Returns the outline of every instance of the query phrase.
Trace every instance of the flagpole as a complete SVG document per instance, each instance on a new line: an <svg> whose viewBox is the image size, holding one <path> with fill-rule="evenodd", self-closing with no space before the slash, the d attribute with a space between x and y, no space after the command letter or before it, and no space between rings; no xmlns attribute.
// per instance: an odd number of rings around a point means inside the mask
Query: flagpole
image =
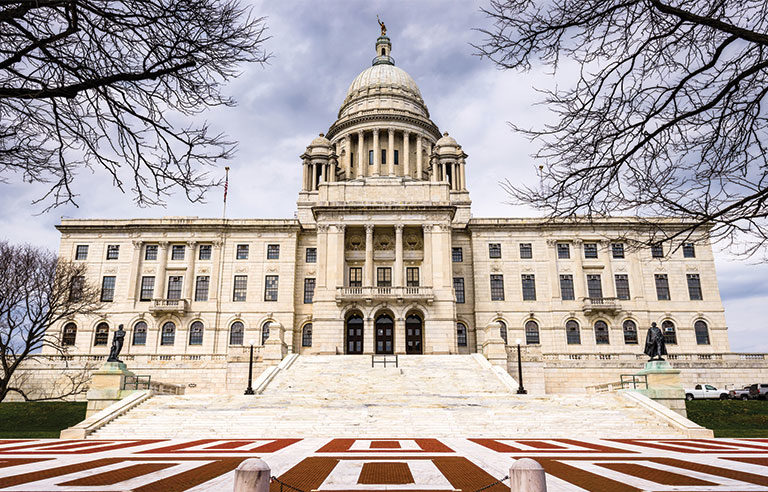
<svg viewBox="0 0 768 492"><path fill-rule="evenodd" d="M223 214L223 219L226 219L226 210L227 200L228 184L228 180L229 166L225 166L225 180L224 193Z"/></svg>

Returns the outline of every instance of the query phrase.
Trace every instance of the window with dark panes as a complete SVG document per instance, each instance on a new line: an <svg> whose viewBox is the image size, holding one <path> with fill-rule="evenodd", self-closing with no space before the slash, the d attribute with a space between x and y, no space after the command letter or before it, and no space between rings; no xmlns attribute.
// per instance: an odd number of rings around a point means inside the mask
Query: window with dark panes
<svg viewBox="0 0 768 492"><path fill-rule="evenodd" d="M677 344L676 332L676 328L674 324L671 320L666 320L662 322L662 330L665 339L665 343L673 345Z"/></svg>
<svg viewBox="0 0 768 492"><path fill-rule="evenodd" d="M74 346L76 341L77 327L75 323L71 322L65 325L63 329L62 340L62 346Z"/></svg>
<svg viewBox="0 0 768 492"><path fill-rule="evenodd" d="M181 297L183 278L182 276L169 276L168 281L167 295L167 299L180 299Z"/></svg>
<svg viewBox="0 0 768 492"><path fill-rule="evenodd" d="M391 268L389 267L377 267L377 287L391 287L392 283Z"/></svg>
<svg viewBox="0 0 768 492"><path fill-rule="evenodd" d="M362 267L349 267L349 287L362 287Z"/></svg>
<svg viewBox="0 0 768 492"><path fill-rule="evenodd" d="M522 286L523 300L530 301L536 300L535 277L533 274L522 274L521 277L522 282Z"/></svg>
<svg viewBox="0 0 768 492"><path fill-rule="evenodd" d="M702 293L699 274L687 274L687 283L689 294L690 300L702 300Z"/></svg>
<svg viewBox="0 0 768 492"><path fill-rule="evenodd" d="M460 247L453 247L452 250L452 261L455 262L463 262L463 249Z"/></svg>
<svg viewBox="0 0 768 492"><path fill-rule="evenodd" d="M302 347L312 347L312 325L313 324L309 323L303 326L302 333Z"/></svg>
<svg viewBox="0 0 768 492"><path fill-rule="evenodd" d="M409 287L418 287L420 284L419 271L419 267L406 267L406 285Z"/></svg>
<svg viewBox="0 0 768 492"><path fill-rule="evenodd" d="M506 345L508 342L508 334L507 327L506 323L502 320L497 320L500 326L500 336Z"/></svg>
<svg viewBox="0 0 768 492"><path fill-rule="evenodd" d="M164 323L161 330L161 345L166 346L170 345L174 345L175 341L175 324L169 320L168 322Z"/></svg>
<svg viewBox="0 0 768 492"><path fill-rule="evenodd" d="M489 246L489 258L495 258L497 259L502 257L501 252L501 244L499 243L490 243Z"/></svg>
<svg viewBox="0 0 768 492"><path fill-rule="evenodd" d="M702 320L697 320L694 324L695 334L696 340L698 345L709 345L710 341L708 331L708 327L706 322Z"/></svg>
<svg viewBox="0 0 768 492"><path fill-rule="evenodd" d="M314 248L306 248L305 257L305 262L308 263L316 263L317 261L317 249L313 247Z"/></svg>
<svg viewBox="0 0 768 492"><path fill-rule="evenodd" d="M658 243L651 246L651 254L653 258L661 258L664 256L663 245L659 243Z"/></svg>
<svg viewBox="0 0 768 492"><path fill-rule="evenodd" d="M154 294L155 276L142 276L141 280L140 301L146 302L153 300Z"/></svg>
<svg viewBox="0 0 768 492"><path fill-rule="evenodd" d="M236 247L236 259L239 260L246 260L248 259L249 251L249 245L247 244L238 244Z"/></svg>
<svg viewBox="0 0 768 492"><path fill-rule="evenodd" d="M86 260L88 255L88 250L89 246L87 245L77 245L76 248L75 260Z"/></svg>
<svg viewBox="0 0 768 492"><path fill-rule="evenodd" d="M198 257L199 260L204 261L211 260L212 254L212 245L208 244L203 244L199 246Z"/></svg>
<svg viewBox="0 0 768 492"><path fill-rule="evenodd" d="M461 304L465 303L465 298L464 277L453 277L453 285L455 292L456 298L456 302Z"/></svg>
<svg viewBox="0 0 768 492"><path fill-rule="evenodd" d="M133 334L132 345L146 345L147 331L147 323L143 321L138 321L134 326L133 330Z"/></svg>
<svg viewBox="0 0 768 492"><path fill-rule="evenodd" d="M628 274L616 274L615 279L616 295L618 299L625 300L630 300L630 291L628 278Z"/></svg>
<svg viewBox="0 0 768 492"><path fill-rule="evenodd" d="M369 165L373 165L374 163L374 157L373 150L369 150L369 151L368 157Z"/></svg>
<svg viewBox="0 0 768 492"><path fill-rule="evenodd" d="M81 300L83 293L85 285L85 277L80 275L76 276L73 276L70 282L69 299L71 302L75 302Z"/></svg>
<svg viewBox="0 0 768 492"><path fill-rule="evenodd" d="M244 339L244 327L243 323L239 321L235 321L230 328L229 345L243 345Z"/></svg>
<svg viewBox="0 0 768 492"><path fill-rule="evenodd" d="M670 300L670 293L669 289L668 278L666 274L654 274L655 283L657 294L657 300Z"/></svg>
<svg viewBox="0 0 768 492"><path fill-rule="evenodd" d="M557 243L557 251L558 259L570 259L570 245L567 243Z"/></svg>
<svg viewBox="0 0 768 492"><path fill-rule="evenodd" d="M305 304L309 304L313 303L313 300L315 288L315 278L304 278L304 297L303 301Z"/></svg>
<svg viewBox="0 0 768 492"><path fill-rule="evenodd" d="M189 341L189 345L202 345L203 341L204 324L200 321L194 321L190 326Z"/></svg>
<svg viewBox="0 0 768 492"><path fill-rule="evenodd" d="M209 293L210 277L206 275L207 276L198 276L196 280L195 293L195 301L202 301L200 302L208 301Z"/></svg>
<svg viewBox="0 0 768 492"><path fill-rule="evenodd" d="M460 347L467 347L467 329L464 324L459 322L456 326L457 326L457 345Z"/></svg>
<svg viewBox="0 0 768 492"><path fill-rule="evenodd" d="M267 275L265 278L265 289L264 300L267 301L273 301L273 302L278 300L278 275Z"/></svg>
<svg viewBox="0 0 768 492"><path fill-rule="evenodd" d="M263 346L268 339L270 334L270 327L272 322L271 321L267 321L262 325L261 338L261 343Z"/></svg>
<svg viewBox="0 0 768 492"><path fill-rule="evenodd" d="M695 258L696 256L695 251L695 247L694 243L684 243L683 248L683 254L684 258Z"/></svg>
<svg viewBox="0 0 768 492"><path fill-rule="evenodd" d="M491 296L491 301L504 301L504 290L503 275L497 274L493 274L490 276Z"/></svg>
<svg viewBox="0 0 768 492"><path fill-rule="evenodd" d="M280 249L280 245L278 244L268 244L267 249L267 259L279 259Z"/></svg>
<svg viewBox="0 0 768 492"><path fill-rule="evenodd" d="M623 323L623 328L624 338L625 344L638 344L638 340L637 327L635 322L631 320L625 320Z"/></svg>
<svg viewBox="0 0 768 492"><path fill-rule="evenodd" d="M105 346L108 344L109 332L109 328L108 323L102 322L96 326L95 333L94 342L94 346Z"/></svg>
<svg viewBox="0 0 768 492"><path fill-rule="evenodd" d="M583 243L584 254L584 258L590 259L594 259L598 258L598 247L597 243Z"/></svg>
<svg viewBox="0 0 768 492"><path fill-rule="evenodd" d="M594 326L595 332L595 336L596 344L609 344L609 337L608 324L601 320L598 320Z"/></svg>
<svg viewBox="0 0 768 492"><path fill-rule="evenodd" d="M526 344L531 345L535 345L540 343L539 328L538 324L534 320L529 320L525 325Z"/></svg>
<svg viewBox="0 0 768 492"><path fill-rule="evenodd" d="M394 165L399 165L399 152L396 148L394 151Z"/></svg>
<svg viewBox="0 0 768 492"><path fill-rule="evenodd" d="M233 285L233 302L242 302L246 301L247 287L247 275L235 275Z"/></svg>
<svg viewBox="0 0 768 492"><path fill-rule="evenodd" d="M387 158L386 160L387 154L387 149L381 149L381 164L387 164Z"/></svg>
<svg viewBox="0 0 768 492"><path fill-rule="evenodd" d="M559 276L560 281L560 285L561 295L562 300L574 300L575 298L574 288L573 281L573 276L570 274L563 274Z"/></svg>
<svg viewBox="0 0 768 492"><path fill-rule="evenodd" d="M103 302L113 302L114 298L116 278L115 276L104 276L102 280L101 296L100 299Z"/></svg>
<svg viewBox="0 0 768 492"><path fill-rule="evenodd" d="M157 260L158 254L158 245L146 245L145 248L145 253L144 257L145 261L153 261Z"/></svg>
<svg viewBox="0 0 768 492"><path fill-rule="evenodd" d="M599 299L603 297L602 287L601 282L601 276L598 274L587 274L587 279L588 295L590 299Z"/></svg>
<svg viewBox="0 0 768 492"><path fill-rule="evenodd" d="M175 260L180 261L185 259L185 246L183 245L172 245L171 256L171 260Z"/></svg>
<svg viewBox="0 0 768 492"><path fill-rule="evenodd" d="M107 249L106 260L115 260L119 259L119 245L107 245Z"/></svg>
<svg viewBox="0 0 768 492"><path fill-rule="evenodd" d="M532 257L532 244L530 243L520 243L519 247L520 249L520 258L523 259L531 259Z"/></svg>
<svg viewBox="0 0 768 492"><path fill-rule="evenodd" d="M624 245L623 243L612 243L612 255L614 259L621 259L625 258Z"/></svg>
<svg viewBox="0 0 768 492"><path fill-rule="evenodd" d="M580 328L578 322L574 320L570 320L566 322L566 330L567 344L581 344L580 332Z"/></svg>

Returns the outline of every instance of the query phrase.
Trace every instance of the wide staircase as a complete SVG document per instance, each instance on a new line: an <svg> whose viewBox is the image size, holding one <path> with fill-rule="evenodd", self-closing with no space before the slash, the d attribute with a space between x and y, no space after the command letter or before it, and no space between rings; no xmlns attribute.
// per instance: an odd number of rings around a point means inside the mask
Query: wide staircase
<svg viewBox="0 0 768 492"><path fill-rule="evenodd" d="M515 394L484 358L476 355L399 356L399 367L371 366L371 356L300 356L286 369L280 371L260 395L205 395L155 396L92 434L91 438L208 438L353 437L491 437L500 438L613 437L683 437L682 433L653 414L618 394L533 396Z"/></svg>

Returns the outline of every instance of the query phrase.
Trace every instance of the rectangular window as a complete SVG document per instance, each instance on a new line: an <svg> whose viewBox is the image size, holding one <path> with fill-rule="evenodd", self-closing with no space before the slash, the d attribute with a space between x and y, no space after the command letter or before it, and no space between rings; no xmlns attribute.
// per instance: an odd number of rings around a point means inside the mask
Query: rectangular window
<svg viewBox="0 0 768 492"><path fill-rule="evenodd" d="M613 243L612 246L612 255L614 259L621 259L625 258L624 245L623 243Z"/></svg>
<svg viewBox="0 0 768 492"><path fill-rule="evenodd" d="M206 261L211 260L212 254L212 245L208 244L203 244L199 246L198 259L202 261Z"/></svg>
<svg viewBox="0 0 768 492"><path fill-rule="evenodd" d="M107 247L106 260L117 260L119 257L119 245L108 245Z"/></svg>
<svg viewBox="0 0 768 492"><path fill-rule="evenodd" d="M663 245L659 243L651 246L651 253L653 258L662 258L664 255L663 249Z"/></svg>
<svg viewBox="0 0 768 492"><path fill-rule="evenodd" d="M655 274L655 282L658 300L670 300L670 293L669 289L668 278L666 274Z"/></svg>
<svg viewBox="0 0 768 492"><path fill-rule="evenodd" d="M210 280L210 276L197 276L196 282L195 293L195 301L199 301L201 302L208 301Z"/></svg>
<svg viewBox="0 0 768 492"><path fill-rule="evenodd" d="M369 150L368 161L369 159L369 165L373 165L374 163L373 154L373 150Z"/></svg>
<svg viewBox="0 0 768 492"><path fill-rule="evenodd" d="M520 258L523 259L531 259L532 257L532 244L530 243L520 243L519 248L520 246Z"/></svg>
<svg viewBox="0 0 768 492"><path fill-rule="evenodd" d="M536 299L535 280L535 276L532 274L521 274L523 297L523 301L535 301Z"/></svg>
<svg viewBox="0 0 768 492"><path fill-rule="evenodd" d="M460 277L453 277L453 285L455 292L456 299L456 303L461 303L461 304L465 303L465 295L464 282L464 278Z"/></svg>
<svg viewBox="0 0 768 492"><path fill-rule="evenodd" d="M76 251L75 260L86 260L88 255L88 250L89 246L87 245L77 245L76 247Z"/></svg>
<svg viewBox="0 0 768 492"><path fill-rule="evenodd" d="M584 253L584 258L589 259L594 259L598 258L598 250L597 243L583 243Z"/></svg>
<svg viewBox="0 0 768 492"><path fill-rule="evenodd" d="M627 274L616 274L615 279L616 295L618 299L626 300L630 300L630 294L629 283Z"/></svg>
<svg viewBox="0 0 768 492"><path fill-rule="evenodd" d="M587 280L588 294L589 298L594 299L598 299L603 297L601 281L601 276L598 274L591 274L587 276Z"/></svg>
<svg viewBox="0 0 768 492"><path fill-rule="evenodd" d="M313 298L315 289L315 278L304 278L304 297L303 302L306 304L310 304L313 302Z"/></svg>
<svg viewBox="0 0 768 492"><path fill-rule="evenodd" d="M236 259L239 260L246 260L248 259L249 251L249 245L247 244L238 244L236 247Z"/></svg>
<svg viewBox="0 0 768 492"><path fill-rule="evenodd" d="M180 260L178 261L184 260L185 256L185 246L183 245L172 245L172 252L171 259L174 260Z"/></svg>
<svg viewBox="0 0 768 492"><path fill-rule="evenodd" d="M557 251L558 259L570 259L570 245L566 243L557 243Z"/></svg>
<svg viewBox="0 0 768 492"><path fill-rule="evenodd" d="M497 274L493 274L490 276L491 292L491 301L504 301L504 290L503 275Z"/></svg>
<svg viewBox="0 0 768 492"><path fill-rule="evenodd" d="M235 275L233 285L233 296L232 298L233 302L246 302L247 286L247 275Z"/></svg>
<svg viewBox="0 0 768 492"><path fill-rule="evenodd" d="M489 258L501 258L501 244L499 243L489 243Z"/></svg>
<svg viewBox="0 0 768 492"><path fill-rule="evenodd" d="M181 297L183 278L182 276L169 276L168 280L167 299L180 299Z"/></svg>
<svg viewBox="0 0 768 492"><path fill-rule="evenodd" d="M265 288L264 301L278 301L278 281L279 277L276 275L267 275L265 278Z"/></svg>
<svg viewBox="0 0 768 492"><path fill-rule="evenodd" d="M70 284L69 295L69 301L74 302L82 300L84 285L85 287L85 277L80 275L72 277Z"/></svg>
<svg viewBox="0 0 768 492"><path fill-rule="evenodd" d="M280 251L280 245L278 244L268 244L267 247L267 259L279 259Z"/></svg>
<svg viewBox="0 0 768 492"><path fill-rule="evenodd" d="M349 287L362 287L362 267L349 267Z"/></svg>
<svg viewBox="0 0 768 492"><path fill-rule="evenodd" d="M156 261L158 256L158 245L146 245L145 248L145 255L144 257L145 261Z"/></svg>
<svg viewBox="0 0 768 492"><path fill-rule="evenodd" d="M377 267L377 286L382 287L389 287L392 285L391 272L391 268L387 267Z"/></svg>
<svg viewBox="0 0 768 492"><path fill-rule="evenodd" d="M394 150L394 165L399 165L399 152L398 150Z"/></svg>
<svg viewBox="0 0 768 492"><path fill-rule="evenodd" d="M419 271L419 267L407 267L406 272L406 285L409 287L418 287L420 284Z"/></svg>
<svg viewBox="0 0 768 492"><path fill-rule="evenodd" d="M687 274L687 282L690 300L703 300L699 274Z"/></svg>
<svg viewBox="0 0 768 492"><path fill-rule="evenodd" d="M386 159L387 153L387 149L381 149L381 164L387 164Z"/></svg>
<svg viewBox="0 0 768 492"><path fill-rule="evenodd" d="M155 276L143 276L141 280L140 301L151 301L154 296Z"/></svg>
<svg viewBox="0 0 768 492"><path fill-rule="evenodd" d="M461 247L453 247L452 250L452 261L455 262L463 262L463 251Z"/></svg>
<svg viewBox="0 0 768 492"><path fill-rule="evenodd" d="M574 300L575 298L573 280L573 276L570 274L566 274L564 275L560 275L560 284L561 296L562 300Z"/></svg>
<svg viewBox="0 0 768 492"><path fill-rule="evenodd" d="M317 249L315 248L306 248L306 250L305 259L306 263L316 263L317 259Z"/></svg>
<svg viewBox="0 0 768 492"><path fill-rule="evenodd" d="M100 298L102 302L113 302L115 289L116 277L114 276L104 276L102 282L101 294L101 298Z"/></svg>
<svg viewBox="0 0 768 492"><path fill-rule="evenodd" d="M694 258L696 257L695 252L695 247L694 243L684 243L683 248L683 254L684 258Z"/></svg>

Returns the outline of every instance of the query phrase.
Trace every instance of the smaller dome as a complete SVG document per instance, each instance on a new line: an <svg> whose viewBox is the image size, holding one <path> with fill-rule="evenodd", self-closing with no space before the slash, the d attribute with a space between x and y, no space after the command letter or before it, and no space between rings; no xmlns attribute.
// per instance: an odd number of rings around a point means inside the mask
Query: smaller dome
<svg viewBox="0 0 768 492"><path fill-rule="evenodd" d="M319 136L314 139L307 148L308 152L313 155L323 155L328 156L331 152L331 142L327 139L323 133L320 133Z"/></svg>
<svg viewBox="0 0 768 492"><path fill-rule="evenodd" d="M450 146L457 147L458 145L457 141L452 137L450 136L448 132L444 132L442 137L436 142L435 146L439 147L442 146Z"/></svg>

